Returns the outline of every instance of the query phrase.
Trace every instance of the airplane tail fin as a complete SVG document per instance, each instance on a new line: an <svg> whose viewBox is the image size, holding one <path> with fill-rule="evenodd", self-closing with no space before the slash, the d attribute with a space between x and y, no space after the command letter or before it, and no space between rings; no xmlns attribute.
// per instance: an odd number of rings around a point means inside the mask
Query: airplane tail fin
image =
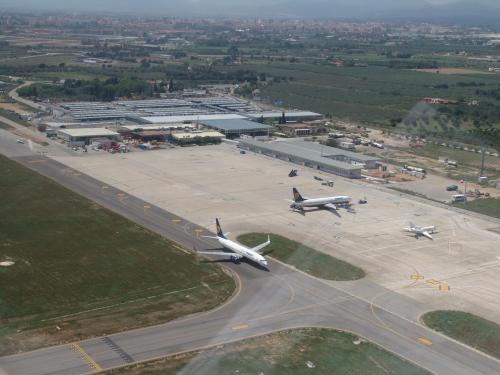
<svg viewBox="0 0 500 375"><path fill-rule="evenodd" d="M304 199L295 187L293 189L293 194L294 200L295 202L299 202L304 201Z"/></svg>
<svg viewBox="0 0 500 375"><path fill-rule="evenodd" d="M216 225L217 237L223 238L227 238L226 237L221 228L218 218L216 218Z"/></svg>

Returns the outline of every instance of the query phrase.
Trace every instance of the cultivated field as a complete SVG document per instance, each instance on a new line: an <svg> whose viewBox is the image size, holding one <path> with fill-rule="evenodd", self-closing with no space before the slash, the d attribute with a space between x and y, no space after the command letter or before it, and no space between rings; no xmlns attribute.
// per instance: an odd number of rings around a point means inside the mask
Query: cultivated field
<svg viewBox="0 0 500 375"><path fill-rule="evenodd" d="M484 74L480 72L453 70L454 74L432 74L406 69L396 69L380 66L356 67L345 67L339 68L329 65L272 63L270 64L251 64L238 66L238 70L246 68L278 77L292 77L288 82L272 83L262 90L262 96L274 100L281 99L286 106L312 110L325 114L332 114L336 117L376 124L388 124L391 118L403 118L425 97L439 97L457 100L461 98L484 100L484 97L477 97L475 86L466 86L473 83L483 84L482 89L497 89L500 82L500 75Z"/></svg>
<svg viewBox="0 0 500 375"><path fill-rule="evenodd" d="M219 146L198 147L146 152L134 152L122 156L106 154L90 154L83 157L57 157L60 161L196 223L213 230L215 217L220 217L224 231L230 231L233 238L242 233L254 232L279 234L349 262L364 269L368 278L389 288L426 303L433 308L467 310L499 323L500 280L498 276L498 234L488 230L500 224L468 216L430 204L420 203L378 186L327 175L335 180L335 188L323 187L312 177L319 172L306 168L299 168L299 177L287 178L288 171L297 165L250 153L241 156L235 146L224 144ZM340 210L340 218L328 211L314 211L303 216L290 210L288 201L292 196L291 189L295 185L303 195L312 197L346 193L357 200L366 196L368 205L356 205L356 214ZM419 225L436 225L438 230L433 241L426 239L416 239L401 229L411 221Z"/></svg>
<svg viewBox="0 0 500 375"><path fill-rule="evenodd" d="M436 69L415 69L415 71L429 73L437 74L452 75L466 75L487 74L495 74L489 72L475 69L457 68L440 68Z"/></svg>

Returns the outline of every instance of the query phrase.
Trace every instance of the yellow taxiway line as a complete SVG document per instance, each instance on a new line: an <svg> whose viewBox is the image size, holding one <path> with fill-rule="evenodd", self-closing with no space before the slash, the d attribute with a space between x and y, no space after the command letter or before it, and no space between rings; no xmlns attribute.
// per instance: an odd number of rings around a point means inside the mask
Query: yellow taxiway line
<svg viewBox="0 0 500 375"><path fill-rule="evenodd" d="M70 345L71 349L72 350L79 355L92 371L101 371L103 370L99 364L92 359L88 353L86 353L84 349L77 343L74 343Z"/></svg>

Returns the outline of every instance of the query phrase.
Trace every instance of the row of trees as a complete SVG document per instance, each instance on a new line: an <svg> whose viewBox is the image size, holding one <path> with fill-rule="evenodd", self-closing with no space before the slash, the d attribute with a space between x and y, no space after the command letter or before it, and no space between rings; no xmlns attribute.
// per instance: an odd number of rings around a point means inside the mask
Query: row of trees
<svg viewBox="0 0 500 375"><path fill-rule="evenodd" d="M25 87L18 90L19 95L27 97L36 97L42 99L57 99L90 100L111 101L120 97L125 97L129 98L133 96L149 97L153 95L153 87L143 80L133 77L121 78L112 78L105 80L96 79L92 80L76 80L68 79L62 85L48 84L36 84Z"/></svg>

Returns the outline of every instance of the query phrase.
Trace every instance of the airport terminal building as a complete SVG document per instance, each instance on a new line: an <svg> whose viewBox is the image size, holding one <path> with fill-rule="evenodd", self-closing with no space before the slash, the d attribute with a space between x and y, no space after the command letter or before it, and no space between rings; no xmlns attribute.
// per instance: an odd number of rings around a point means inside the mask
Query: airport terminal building
<svg viewBox="0 0 500 375"><path fill-rule="evenodd" d="M361 178L361 170L365 168L375 168L378 166L377 159L373 157L323 145L317 143L305 141L278 141L264 142L248 138L240 140L240 147L244 149L280 159L349 178Z"/></svg>

